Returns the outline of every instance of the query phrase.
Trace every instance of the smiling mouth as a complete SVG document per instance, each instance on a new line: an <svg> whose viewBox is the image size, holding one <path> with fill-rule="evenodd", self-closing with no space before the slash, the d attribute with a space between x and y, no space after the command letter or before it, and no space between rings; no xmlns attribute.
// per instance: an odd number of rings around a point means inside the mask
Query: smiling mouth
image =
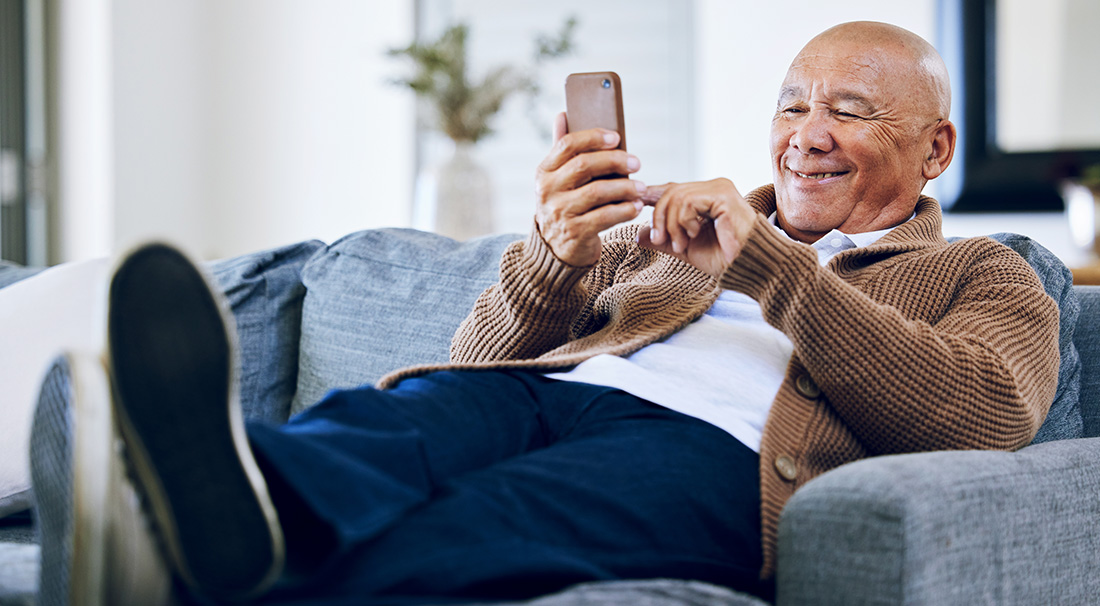
<svg viewBox="0 0 1100 606"><path fill-rule="evenodd" d="M817 180L819 180L839 176L847 174L847 171L839 172L810 173L804 173L792 170L793 173L802 178Z"/></svg>

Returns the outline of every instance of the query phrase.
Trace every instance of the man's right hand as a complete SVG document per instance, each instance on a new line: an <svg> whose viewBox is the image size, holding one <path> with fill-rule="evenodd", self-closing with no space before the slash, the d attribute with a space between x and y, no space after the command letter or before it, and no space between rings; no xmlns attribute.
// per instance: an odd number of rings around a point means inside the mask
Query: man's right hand
<svg viewBox="0 0 1100 606"><path fill-rule="evenodd" d="M537 229L558 259L570 265L581 267L594 264L599 260L602 244L599 236L600 232L638 216L644 206L640 198L647 188L643 183L626 178L614 179L595 179L608 174L632 174L641 167L636 157L616 148L619 142L619 133L604 129L593 129L572 133L568 132L565 113L561 113L555 119L553 148L537 169L536 180L537 205L536 216Z"/></svg>

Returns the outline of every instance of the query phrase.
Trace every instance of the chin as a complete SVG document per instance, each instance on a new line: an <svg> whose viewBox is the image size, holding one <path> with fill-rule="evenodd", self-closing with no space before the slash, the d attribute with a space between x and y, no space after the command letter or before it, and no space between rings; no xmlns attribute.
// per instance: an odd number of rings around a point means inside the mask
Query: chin
<svg viewBox="0 0 1100 606"><path fill-rule="evenodd" d="M824 235L839 225L834 218L823 216L815 212L815 205L811 205L811 208L801 208L797 205L789 205L784 207L784 221L787 229L796 231L806 235Z"/></svg>

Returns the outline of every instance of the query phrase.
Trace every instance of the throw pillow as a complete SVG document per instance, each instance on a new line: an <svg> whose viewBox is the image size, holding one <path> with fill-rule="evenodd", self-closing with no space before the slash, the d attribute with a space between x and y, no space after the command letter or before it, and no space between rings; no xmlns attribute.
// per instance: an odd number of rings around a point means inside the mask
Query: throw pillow
<svg viewBox="0 0 1100 606"><path fill-rule="evenodd" d="M41 380L54 357L63 350L101 351L103 347L103 311L109 262L105 259L56 266L0 289L0 316L3 320L3 338L0 342L0 386L0 415L4 420L0 425L0 517L24 510L30 506L29 449L30 426Z"/></svg>
<svg viewBox="0 0 1100 606"><path fill-rule="evenodd" d="M234 315L240 355L240 400L245 419L281 423L287 420L296 386L302 302L305 292L300 275L303 266L325 243L313 240L210 263L208 269L216 285L224 292Z"/></svg>
<svg viewBox="0 0 1100 606"><path fill-rule="evenodd" d="M308 262L301 275L306 288L299 353L298 387L292 407L292 415L314 404L329 390L371 384L388 372L411 364L447 362L451 337L481 292L497 281L500 255L509 243L520 239L520 235L496 235L461 243L436 234L407 229L379 229L354 233L336 242Z"/></svg>
<svg viewBox="0 0 1100 606"><path fill-rule="evenodd" d="M4 338L0 345L0 383L5 387L0 394L0 414L6 421L0 424L0 518L30 507L28 452L30 425L41 381L52 359L63 350L102 351L104 347L106 291L111 264L105 259L93 261L61 265L45 270L18 267L19 280L0 290L0 318L4 318ZM297 356L302 297L305 291L300 279L301 266L325 244L319 241L309 241L211 263L206 268L216 287L224 291L234 316L240 351L240 399L245 418L281 422L286 420L296 384Z"/></svg>

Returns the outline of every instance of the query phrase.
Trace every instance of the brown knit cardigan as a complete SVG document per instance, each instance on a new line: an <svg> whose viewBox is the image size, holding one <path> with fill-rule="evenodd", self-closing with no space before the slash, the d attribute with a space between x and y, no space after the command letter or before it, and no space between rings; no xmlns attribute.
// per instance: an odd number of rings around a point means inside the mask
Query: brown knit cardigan
<svg viewBox="0 0 1100 606"><path fill-rule="evenodd" d="M1027 263L1012 250L986 237L947 243L942 236L939 204L921 196L914 217L872 245L840 253L822 268L813 247L788 239L765 219L776 209L772 186L754 190L746 199L759 213L745 248L720 279L720 287L745 293L759 302L766 320L792 340L795 351L764 427L760 454L764 579L775 575L778 518L785 502L805 482L840 465L874 455L949 449L1016 449L1030 443L1044 418L1055 393L1058 365L1058 310ZM637 226L624 226L606 236L601 259L592 267L572 267L558 260L537 232L507 249L501 260L500 282L483 293L453 339L449 368L563 370L597 354L625 355L673 333L704 314L721 290L712 277L670 256L640 248L636 243ZM380 381L383 387L442 366L422 366L395 372Z"/></svg>

